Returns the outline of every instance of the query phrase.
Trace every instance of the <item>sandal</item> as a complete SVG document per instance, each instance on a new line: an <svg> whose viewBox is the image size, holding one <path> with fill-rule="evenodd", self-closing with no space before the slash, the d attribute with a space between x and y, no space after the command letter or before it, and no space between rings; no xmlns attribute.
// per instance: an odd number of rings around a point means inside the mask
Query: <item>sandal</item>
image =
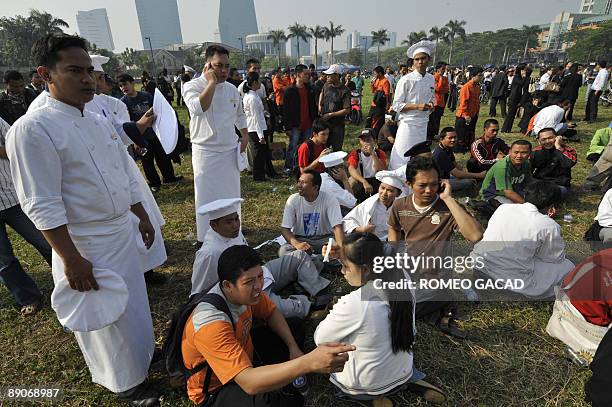
<svg viewBox="0 0 612 407"><path fill-rule="evenodd" d="M438 387L423 380L419 380L412 383L407 383L407 389L410 391L420 395L422 397L427 401L436 404L442 403L446 401L446 396L442 389L438 388Z"/></svg>
<svg viewBox="0 0 612 407"><path fill-rule="evenodd" d="M33 303L25 305L21 307L20 312L22 316L32 316L39 312L42 307L41 301L40 300Z"/></svg>

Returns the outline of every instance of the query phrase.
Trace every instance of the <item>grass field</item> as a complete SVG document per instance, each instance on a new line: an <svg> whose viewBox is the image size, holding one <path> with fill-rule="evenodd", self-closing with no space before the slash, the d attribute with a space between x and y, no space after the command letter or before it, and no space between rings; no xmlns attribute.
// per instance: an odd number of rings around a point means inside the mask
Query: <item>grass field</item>
<svg viewBox="0 0 612 407"><path fill-rule="evenodd" d="M546 334L545 327L551 313L552 303L508 303L485 303L471 309L473 318L462 326L469 332L469 340L459 341L443 335L420 322L414 351L416 367L428 374L429 379L443 387L448 394L447 406L585 406L583 387L590 374L563 359L563 345ZM54 286L50 271L38 253L13 233L11 237L17 257L44 291L45 308L33 318L23 318L19 313L6 289L0 287L0 343L3 347L0 362L0 385L57 386L64 388L65 396L61 406L109 406L120 405L108 391L91 383L89 372L73 336L64 332L49 305L49 296ZM169 253L168 263L160 269L169 278L166 284L148 289L157 340L162 341L164 323L171 312L189 296L195 234L193 182L190 157L187 153L176 173L186 177L183 183L163 188L156 197L167 222L163 232ZM291 181L276 181L256 184L244 173L242 180L244 234L252 246L279 235L282 212L286 198L295 191ZM573 215L573 223L562 223L563 235L568 242L579 241L595 215L600 196L573 192L560 212ZM578 131L583 141L572 144L580 151L579 162L573 170L574 186L581 184L590 167L584 156L595 129L607 126L612 118L612 108L601 108L598 122L594 124L579 123ZM312 387L308 400L309 406L346 406L334 399L332 388L326 377L313 375L309 379ZM191 406L184 392L170 389L161 373L153 373L150 380L163 394L162 406ZM402 393L394 398L399 404L420 406L428 404L408 393ZM348 125L345 151L357 144L358 127ZM580 96L574 119L581 119L584 111L584 97ZM452 112L446 111L441 126L455 124ZM483 106L479 124L487 118L488 106ZM507 142L518 139L520 134L502 135ZM187 125L187 113L183 107L179 111L182 121ZM264 251L267 257L274 255L274 250L270 247ZM332 284L344 284L336 275ZM370 105L366 95L363 106ZM458 160L464 161L466 156L458 156Z"/></svg>

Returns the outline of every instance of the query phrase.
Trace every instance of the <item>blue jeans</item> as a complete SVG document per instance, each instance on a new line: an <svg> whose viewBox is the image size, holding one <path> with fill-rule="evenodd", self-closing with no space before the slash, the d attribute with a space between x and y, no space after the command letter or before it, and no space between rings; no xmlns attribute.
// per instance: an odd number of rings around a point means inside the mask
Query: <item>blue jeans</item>
<svg viewBox="0 0 612 407"><path fill-rule="evenodd" d="M293 170L297 163L296 159L298 147L305 141L311 137L312 133L312 128L305 131L301 131L298 127L290 130L289 135L289 145L286 152L285 169Z"/></svg>
<svg viewBox="0 0 612 407"><path fill-rule="evenodd" d="M45 259L48 264L51 265L51 247L44 238L42 234L22 211L19 204L10 208L0 211L0 282L5 284L19 306L29 305L36 302L40 299L41 294L35 282L25 273L18 260L14 255L11 243L7 234L6 225L10 226L29 243L35 247Z"/></svg>

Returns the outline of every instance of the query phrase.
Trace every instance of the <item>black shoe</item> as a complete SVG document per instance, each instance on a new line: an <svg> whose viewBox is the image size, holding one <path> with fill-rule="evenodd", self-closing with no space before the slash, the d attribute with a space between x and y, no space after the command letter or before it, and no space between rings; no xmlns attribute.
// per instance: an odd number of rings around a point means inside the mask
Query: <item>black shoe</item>
<svg viewBox="0 0 612 407"><path fill-rule="evenodd" d="M121 401L126 402L133 406L144 407L156 407L160 405L158 393L154 390L146 388L145 384L141 384L131 389L120 393L116 393L116 395Z"/></svg>
<svg viewBox="0 0 612 407"><path fill-rule="evenodd" d="M182 176L177 176L172 179L166 180L164 180L164 183L167 184L177 183L183 180L184 177Z"/></svg>
<svg viewBox="0 0 612 407"><path fill-rule="evenodd" d="M159 191L160 190L160 186L149 186L149 187L151 191L151 192L155 193Z"/></svg>
<svg viewBox="0 0 612 407"><path fill-rule="evenodd" d="M325 309L330 302L332 301L334 296L331 294L322 294L313 298L310 309L311 311L315 311L323 309Z"/></svg>
<svg viewBox="0 0 612 407"><path fill-rule="evenodd" d="M149 284L156 285L165 283L166 279L166 276L160 273L158 273L153 270L150 270L146 272L145 271L144 275L146 283Z"/></svg>

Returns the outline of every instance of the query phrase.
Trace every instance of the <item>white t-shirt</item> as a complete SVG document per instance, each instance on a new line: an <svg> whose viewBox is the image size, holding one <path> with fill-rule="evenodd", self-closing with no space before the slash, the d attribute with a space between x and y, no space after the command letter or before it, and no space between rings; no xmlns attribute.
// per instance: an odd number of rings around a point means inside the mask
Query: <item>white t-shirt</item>
<svg viewBox="0 0 612 407"><path fill-rule="evenodd" d="M360 152L359 155L360 163L362 164L363 172L362 176L365 178L371 178L375 176L376 172L373 167L373 160L371 154L370 156L366 156L363 152Z"/></svg>
<svg viewBox="0 0 612 407"><path fill-rule="evenodd" d="M333 227L337 225L342 225L342 217L339 203L334 197L321 191L315 201L309 202L303 197L296 193L290 196L287 201L284 210L281 227L291 229L296 236L311 236L324 235L333 233Z"/></svg>
<svg viewBox="0 0 612 407"><path fill-rule="evenodd" d="M598 212L596 218L595 218L598 222L601 227L612 228L612 189L609 189L604 196L598 208Z"/></svg>

